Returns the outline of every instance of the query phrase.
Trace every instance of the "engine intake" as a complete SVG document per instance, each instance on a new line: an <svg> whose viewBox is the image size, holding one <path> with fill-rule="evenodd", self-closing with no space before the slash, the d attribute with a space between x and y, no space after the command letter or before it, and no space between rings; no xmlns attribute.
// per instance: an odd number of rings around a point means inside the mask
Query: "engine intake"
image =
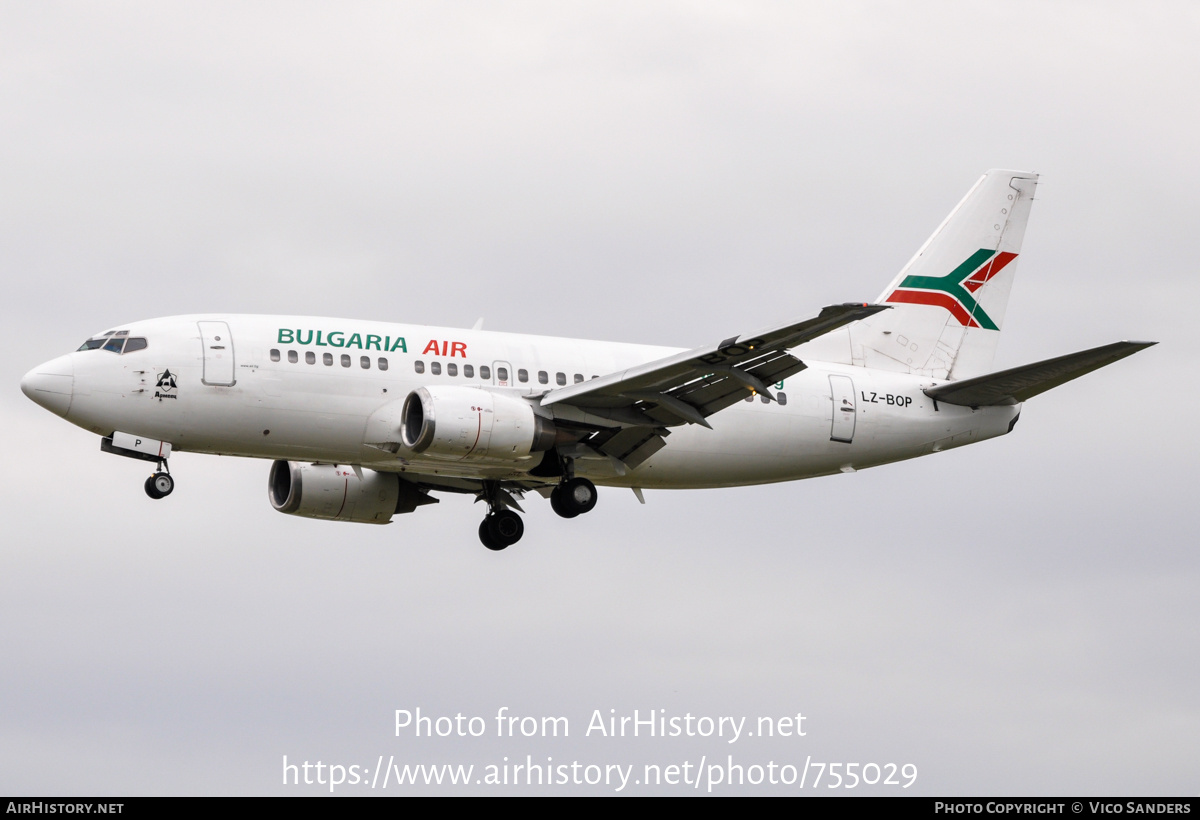
<svg viewBox="0 0 1200 820"><path fill-rule="evenodd" d="M513 461L527 458L530 454L547 450L554 446L557 431L552 421L536 415L529 403L520 398L471 387L433 386L415 389L406 398L401 416L401 438L405 447L417 454L454 461L473 460Z"/></svg>
<svg viewBox="0 0 1200 820"><path fill-rule="evenodd" d="M270 502L277 511L309 518L379 524L388 524L394 514L412 512L419 506L437 501L410 482L402 480L394 473L385 473L360 468L361 478L351 466L275 461L270 471L268 493Z"/></svg>

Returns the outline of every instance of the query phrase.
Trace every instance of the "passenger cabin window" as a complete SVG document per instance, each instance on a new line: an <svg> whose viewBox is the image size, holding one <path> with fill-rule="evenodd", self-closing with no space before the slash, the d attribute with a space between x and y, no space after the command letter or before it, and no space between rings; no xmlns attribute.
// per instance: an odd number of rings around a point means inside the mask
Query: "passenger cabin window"
<svg viewBox="0 0 1200 820"><path fill-rule="evenodd" d="M538 382L541 384L548 384L548 375L546 371L538 371Z"/></svg>
<svg viewBox="0 0 1200 820"><path fill-rule="evenodd" d="M370 369L371 364L371 360L369 356L360 356L360 365L362 369Z"/></svg>
<svg viewBox="0 0 1200 820"><path fill-rule="evenodd" d="M383 357L378 358L378 369L382 371L388 370L389 364L387 359Z"/></svg>
<svg viewBox="0 0 1200 820"><path fill-rule="evenodd" d="M779 392L776 394L776 398L779 405L783 406L787 404L787 397L786 393Z"/></svg>
<svg viewBox="0 0 1200 820"><path fill-rule="evenodd" d="M441 363L436 361L430 363L430 370L432 375L441 375Z"/></svg>
<svg viewBox="0 0 1200 820"><path fill-rule="evenodd" d="M473 365L465 364L463 367L463 374L465 378L472 379L474 376L474 370Z"/></svg>
<svg viewBox="0 0 1200 820"><path fill-rule="evenodd" d="M418 360L414 362L414 369L417 374L423 374L425 371L425 366L424 361Z"/></svg>
<svg viewBox="0 0 1200 820"><path fill-rule="evenodd" d="M507 382L509 377L508 369L505 367L497 367L497 377L498 381L503 382Z"/></svg>
<svg viewBox="0 0 1200 820"><path fill-rule="evenodd" d="M519 382L524 383L528 382L528 371L522 368L517 370L517 377Z"/></svg>
<svg viewBox="0 0 1200 820"><path fill-rule="evenodd" d="M291 363L298 363L298 355L297 351L293 350L288 350L288 361Z"/></svg>
<svg viewBox="0 0 1200 820"><path fill-rule="evenodd" d="M306 351L305 356L306 363L313 366L316 362L316 357L315 352L311 351Z"/></svg>
<svg viewBox="0 0 1200 820"><path fill-rule="evenodd" d="M584 381L584 375L577 373L573 377L574 383L580 383Z"/></svg>
<svg viewBox="0 0 1200 820"><path fill-rule="evenodd" d="M768 404L770 403L770 399L765 395L760 395L761 401L764 404Z"/></svg>
<svg viewBox="0 0 1200 820"><path fill-rule="evenodd" d="M324 352L322 358L324 366L333 366L333 355L328 352Z"/></svg>
<svg viewBox="0 0 1200 820"><path fill-rule="evenodd" d="M271 361L275 362L279 362L281 358L280 351L277 349L270 349L270 357Z"/></svg>
<svg viewBox="0 0 1200 820"><path fill-rule="evenodd" d="M350 355L346 354L341 354L340 359L340 363L342 367L347 368L351 367L351 359Z"/></svg>
<svg viewBox="0 0 1200 820"><path fill-rule="evenodd" d="M447 375L454 377L458 375L458 368L456 363L448 363L446 367Z"/></svg>
<svg viewBox="0 0 1200 820"><path fill-rule="evenodd" d="M491 368L485 365L480 367L480 378L489 382L491 378Z"/></svg>
<svg viewBox="0 0 1200 820"><path fill-rule="evenodd" d="M560 386L566 385L567 381L566 374L562 372L556 372L556 384Z"/></svg>

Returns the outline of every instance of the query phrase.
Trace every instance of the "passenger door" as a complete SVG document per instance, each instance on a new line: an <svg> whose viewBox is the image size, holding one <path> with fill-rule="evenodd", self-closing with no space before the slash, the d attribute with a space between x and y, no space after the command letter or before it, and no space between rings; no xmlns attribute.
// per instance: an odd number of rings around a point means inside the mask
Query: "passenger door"
<svg viewBox="0 0 1200 820"><path fill-rule="evenodd" d="M829 380L832 393L832 420L830 441L852 443L856 424L856 412L854 386L851 377L842 375L830 375Z"/></svg>
<svg viewBox="0 0 1200 820"><path fill-rule="evenodd" d="M227 323L222 321L199 321L198 325L200 330L203 352L203 370L202 383L212 386L231 386L235 384L234 353L232 336Z"/></svg>

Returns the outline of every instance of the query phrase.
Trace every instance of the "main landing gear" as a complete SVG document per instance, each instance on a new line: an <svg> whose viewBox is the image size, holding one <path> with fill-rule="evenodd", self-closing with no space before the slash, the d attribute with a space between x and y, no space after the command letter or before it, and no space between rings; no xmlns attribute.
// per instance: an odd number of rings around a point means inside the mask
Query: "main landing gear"
<svg viewBox="0 0 1200 820"><path fill-rule="evenodd" d="M480 539L484 546L493 551L499 551L504 549L520 540L524 531L524 525L520 516L511 510L505 509L489 514L481 523L478 531Z"/></svg>
<svg viewBox="0 0 1200 820"><path fill-rule="evenodd" d="M480 540L484 546L493 551L500 551L519 541L524 531L523 521L515 510L521 510L511 494L501 488L498 482L486 481L477 499L488 502L489 513L481 523L478 532ZM555 487L550 496L551 506L559 516L569 519L590 511L595 507L599 495L594 484L586 478L569 477Z"/></svg>
<svg viewBox="0 0 1200 820"><path fill-rule="evenodd" d="M550 498L552 508L559 516L570 519L590 511L596 506L598 498L597 490L594 484L586 478L574 477L561 482L552 492Z"/></svg>
<svg viewBox="0 0 1200 820"><path fill-rule="evenodd" d="M168 470L165 460L160 462L157 471L145 481L144 487L146 494L153 499L160 499L172 494L174 487L174 481Z"/></svg>
<svg viewBox="0 0 1200 820"><path fill-rule="evenodd" d="M517 513L521 508L509 492L501 488L498 481L485 481L477 499L488 502L489 511L478 530L480 540L489 550L500 551L520 540L524 531L523 521ZM557 515L569 519L588 512L594 508L598 499L597 487L590 480L572 475L568 466L562 481L550 493L551 506Z"/></svg>
<svg viewBox="0 0 1200 820"><path fill-rule="evenodd" d="M498 481L484 481L482 490L477 498L487 502L489 511L478 530L479 537L484 546L493 551L503 550L520 540L524 531L523 519L512 509L520 510L520 506L509 492L500 487Z"/></svg>

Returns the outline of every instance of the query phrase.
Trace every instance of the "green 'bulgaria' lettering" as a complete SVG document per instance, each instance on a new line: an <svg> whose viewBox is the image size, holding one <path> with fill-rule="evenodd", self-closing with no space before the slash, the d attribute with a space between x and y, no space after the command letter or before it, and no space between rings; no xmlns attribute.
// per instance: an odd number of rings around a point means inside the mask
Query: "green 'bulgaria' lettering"
<svg viewBox="0 0 1200 820"><path fill-rule="evenodd" d="M365 335L357 333L350 334L348 339L345 332L304 329L278 328L278 344L289 344L339 347L355 347L366 350L377 350L381 352L407 352L406 338L399 336L393 340L391 336L383 336L372 334Z"/></svg>

